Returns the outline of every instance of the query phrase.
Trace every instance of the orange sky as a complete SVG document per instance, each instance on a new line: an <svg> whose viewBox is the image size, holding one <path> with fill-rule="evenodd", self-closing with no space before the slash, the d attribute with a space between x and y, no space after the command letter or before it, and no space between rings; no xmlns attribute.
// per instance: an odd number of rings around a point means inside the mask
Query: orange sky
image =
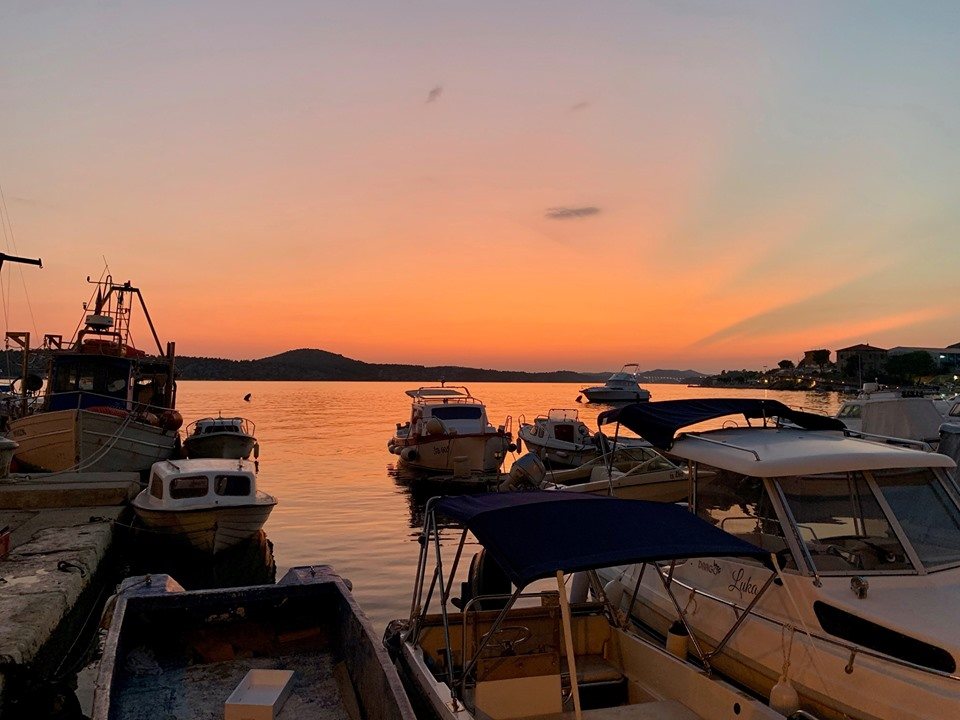
<svg viewBox="0 0 960 720"><path fill-rule="evenodd" d="M645 367L712 369L767 366L815 347L941 345L960 341L960 296L957 292L960 94L956 85L957 7L948 4L909 9L893 4L685 2L514 3L365 3L361 8L312 3L134 3L57 6L17 2L0 30L0 87L6 108L0 128L0 171L6 251L43 257L45 269L3 269L8 329L70 333L90 292L83 278L100 275L105 257L115 278L142 286L163 339L176 339L180 353L252 359L296 347L317 347L372 362L443 363L502 368L606 370L634 360Z"/></svg>

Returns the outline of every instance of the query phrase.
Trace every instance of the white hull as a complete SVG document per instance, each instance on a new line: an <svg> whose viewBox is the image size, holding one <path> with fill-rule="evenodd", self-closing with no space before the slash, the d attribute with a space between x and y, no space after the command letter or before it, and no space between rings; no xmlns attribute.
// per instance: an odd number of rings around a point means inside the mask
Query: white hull
<svg viewBox="0 0 960 720"><path fill-rule="evenodd" d="M649 391L643 390L638 391L616 390L601 388L595 389L585 389L582 391L589 402L605 403L614 402L638 402L649 401L650 397Z"/></svg>
<svg viewBox="0 0 960 720"><path fill-rule="evenodd" d="M134 509L138 518L150 532L181 538L198 551L215 554L235 545L257 534L265 523L276 502L262 493L258 493L257 504L208 508L165 510L144 507L135 500Z"/></svg>
<svg viewBox="0 0 960 720"><path fill-rule="evenodd" d="M34 414L12 422L8 435L20 445L13 457L19 466L25 469L54 472L75 469L91 472L147 471L153 463L173 456L177 435L176 431L165 431L158 427L139 422L131 421L124 417L83 410L65 410Z"/></svg>
<svg viewBox="0 0 960 720"><path fill-rule="evenodd" d="M721 654L711 661L716 668L739 683L766 697L783 669L787 622L795 628L790 655L790 680L800 696L802 708L823 719L881 720L885 719L922 720L960 716L960 681L863 652L855 654L851 669L851 646L826 635L812 612L804 612L804 623L798 622L791 600L781 586L771 586L757 607L756 615L748 618ZM703 644L712 649L724 635L734 612L727 602L744 607L760 576L767 577L766 569L712 559L688 562L677 570L678 580L693 573L715 579L705 589L713 598L700 594L688 606L687 621ZM664 635L677 612L649 567L631 614ZM786 574L785 579L801 608L811 608L815 597L832 594L827 587L842 595L850 593L848 578L823 578L824 588L816 592L809 578ZM625 610L634 589L635 576L632 569L618 586L621 607ZM741 568L746 568L740 583L748 599L741 601L733 576ZM678 585L673 592L680 597L687 597L690 591ZM871 583L878 586L884 579L871 576ZM874 586L869 593L880 595L880 589ZM806 636L803 623L814 638Z"/></svg>
<svg viewBox="0 0 960 720"><path fill-rule="evenodd" d="M450 473L455 471L484 472L497 472L502 465L510 443L510 438L507 434L491 433L469 435L443 435L408 438L396 438L391 450L399 456L401 464L409 468L427 472ZM467 458L459 462L457 458ZM465 462L464 468L458 465Z"/></svg>
<svg viewBox="0 0 960 720"><path fill-rule="evenodd" d="M184 440L183 445L188 458L213 458L236 459L248 459L254 448L257 439L251 436L226 433L202 436L189 436Z"/></svg>
<svg viewBox="0 0 960 720"><path fill-rule="evenodd" d="M568 443L552 440L546 441L521 430L519 437L525 445L527 450L535 454L548 466L555 467L576 468L596 458L598 453L596 446L592 444L582 444Z"/></svg>

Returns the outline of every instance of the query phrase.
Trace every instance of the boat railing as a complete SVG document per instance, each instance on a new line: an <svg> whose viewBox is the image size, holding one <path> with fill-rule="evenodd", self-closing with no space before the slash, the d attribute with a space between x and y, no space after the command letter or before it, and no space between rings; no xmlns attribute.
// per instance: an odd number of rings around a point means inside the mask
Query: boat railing
<svg viewBox="0 0 960 720"><path fill-rule="evenodd" d="M702 436L696 433L683 433L680 437L691 439L695 439L700 441L725 447L751 454L755 457L756 461L760 462L761 460L759 455L755 450L736 445L728 442L723 442Z"/></svg>
<svg viewBox="0 0 960 720"><path fill-rule="evenodd" d="M918 664L860 646L823 635L805 627L801 634L812 640L817 640L849 653L846 673L852 673L857 654L911 669L960 682L960 675L939 670ZM717 602L730 608L737 617L746 617L747 613L742 605L698 588L679 579L674 574L670 581L689 591L688 602L694 602L697 596ZM749 615L782 628L788 626L788 624L770 616L754 607ZM633 607L627 609L627 613L632 613Z"/></svg>
<svg viewBox="0 0 960 720"><path fill-rule="evenodd" d="M848 437L852 437L875 442L880 442L884 444L905 447L909 448L912 447L925 452L932 452L933 448L928 442L921 440L882 435L874 433L869 433L849 429L844 431L844 435Z"/></svg>
<svg viewBox="0 0 960 720"><path fill-rule="evenodd" d="M133 413L141 413L148 412L156 414L160 414L172 408L145 403L83 390L73 390L56 393L51 393L46 397L47 401L46 406L50 408L50 400L57 398L62 398L75 395L76 403L71 407L62 407L56 408L62 410L71 409L88 410L94 407L109 407ZM103 402L89 402L92 400L100 400Z"/></svg>
<svg viewBox="0 0 960 720"><path fill-rule="evenodd" d="M229 421L239 421L238 425L244 434L251 435L255 435L255 423L249 419L237 416L225 418L221 416L216 418L210 417L200 418L192 422L185 427L184 431L187 436L194 434L197 424L204 422L215 422L220 421L220 427L224 427L229 425Z"/></svg>

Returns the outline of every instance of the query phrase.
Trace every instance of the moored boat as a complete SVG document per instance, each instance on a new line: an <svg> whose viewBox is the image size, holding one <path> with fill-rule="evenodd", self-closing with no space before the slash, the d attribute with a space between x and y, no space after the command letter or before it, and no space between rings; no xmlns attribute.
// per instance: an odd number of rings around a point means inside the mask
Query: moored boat
<svg viewBox="0 0 960 720"><path fill-rule="evenodd" d="M726 534L674 505L576 494L529 492L432 499L426 509L410 619L389 624L384 640L413 691L437 718L464 720L476 718L669 718L678 720L775 719L783 715L710 673L712 656L693 642L700 666L690 663L677 645L673 653L630 631L628 623L611 609L594 570L626 562L654 562L707 555L743 556L770 563L769 553ZM484 549L472 559L468 576L455 599L452 592L468 531ZM463 528L460 543L440 540L451 521ZM569 599L564 573L584 573L586 583L571 582ZM441 547L456 546L456 556L442 560ZM586 584L593 586L597 600L586 602ZM770 572L760 584L767 590L775 576ZM675 620L683 628L684 616L678 604ZM551 580L552 590L534 583Z"/></svg>
<svg viewBox="0 0 960 720"><path fill-rule="evenodd" d="M496 472L502 465L507 452L513 449L510 428L512 421L509 416L501 426L495 427L489 422L484 404L462 386L442 386L438 387L423 387L405 392L412 400L411 419L404 424L398 423L395 434L388 442L388 450L397 456L405 467L422 472L466 474L473 472Z"/></svg>
<svg viewBox="0 0 960 720"><path fill-rule="evenodd" d="M149 532L171 536L202 552L217 553L257 534L263 526L277 502L276 498L257 489L255 463L242 460L214 459L165 460L153 465L147 487L133 500L133 508L139 520Z"/></svg>
<svg viewBox="0 0 960 720"><path fill-rule="evenodd" d="M372 720L416 720L396 672L384 650L375 639L370 623L350 593L347 583L328 566L294 567L276 584L214 590L186 591L166 574L128 578L121 587L113 611L94 691L92 720L144 720L162 715L189 718L224 717L224 704L250 671L279 671L289 677L289 694L276 716L277 720L318 720L356 718ZM273 718L270 705L244 708L246 713L267 712Z"/></svg>
<svg viewBox="0 0 960 720"><path fill-rule="evenodd" d="M522 442L530 452L535 453L548 467L567 468L579 467L596 458L600 450L598 440L586 425L580 419L577 409L552 409L545 415L537 416L532 423L526 423L521 416L519 420L518 444Z"/></svg>
<svg viewBox="0 0 960 720"><path fill-rule="evenodd" d="M225 418L221 416L216 418L210 417L197 420L186 427L183 448L188 458L210 458L249 459L251 453L259 454L255 434L255 426L252 421L239 417L231 417Z"/></svg>
<svg viewBox="0 0 960 720"><path fill-rule="evenodd" d="M164 350L151 322L139 289L128 283L114 284L109 276L98 284L97 301L72 342L65 346L60 335L45 335L44 345L49 353L48 378L41 407L35 413L10 421L8 436L19 444L13 459L20 470L48 472L73 471L147 471L154 462L172 457L177 449L182 418L176 410L175 345L170 341ZM154 357L134 347L129 333L133 300L139 300L158 351Z"/></svg>
<svg viewBox="0 0 960 720"><path fill-rule="evenodd" d="M604 385L584 388L580 391L587 398L588 402L601 403L640 402L650 400L651 395L649 391L639 385L639 364L631 363L623 366L621 370L611 375Z"/></svg>
<svg viewBox="0 0 960 720"><path fill-rule="evenodd" d="M950 614L960 601L960 492L947 474L956 464L944 455L848 436L840 420L796 411L772 400L706 399L632 405L600 415L600 422L619 422L688 465L692 482L688 510L734 537L747 540L775 554L783 570L780 584L771 587L713 665L758 694L768 692L787 671L802 708L823 717L865 720L960 717L960 636ZM693 633L706 648L723 642L726 621L755 599L762 567L744 560L716 557L676 566L667 583L688 600L686 617ZM662 574L635 564L610 574L609 592L648 630L663 634L670 624L676 607L661 583ZM731 416L760 421L760 425L713 430L679 433L684 427Z"/></svg>

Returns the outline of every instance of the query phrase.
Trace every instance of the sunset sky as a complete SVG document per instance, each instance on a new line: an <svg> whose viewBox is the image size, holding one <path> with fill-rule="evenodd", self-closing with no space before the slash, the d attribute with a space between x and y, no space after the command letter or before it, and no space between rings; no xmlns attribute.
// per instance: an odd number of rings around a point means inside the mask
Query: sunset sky
<svg viewBox="0 0 960 720"><path fill-rule="evenodd" d="M960 8L957 2L489 2L52 2L5 0L0 29L0 177L6 252L44 258L44 269L4 266L7 329L71 333L106 259L114 278L141 286L163 339L176 339L179 353L252 359L303 346L321 348L363 360L528 369L610 370L635 360L645 368L758 368L815 348L855 344L940 346L960 341Z"/></svg>

